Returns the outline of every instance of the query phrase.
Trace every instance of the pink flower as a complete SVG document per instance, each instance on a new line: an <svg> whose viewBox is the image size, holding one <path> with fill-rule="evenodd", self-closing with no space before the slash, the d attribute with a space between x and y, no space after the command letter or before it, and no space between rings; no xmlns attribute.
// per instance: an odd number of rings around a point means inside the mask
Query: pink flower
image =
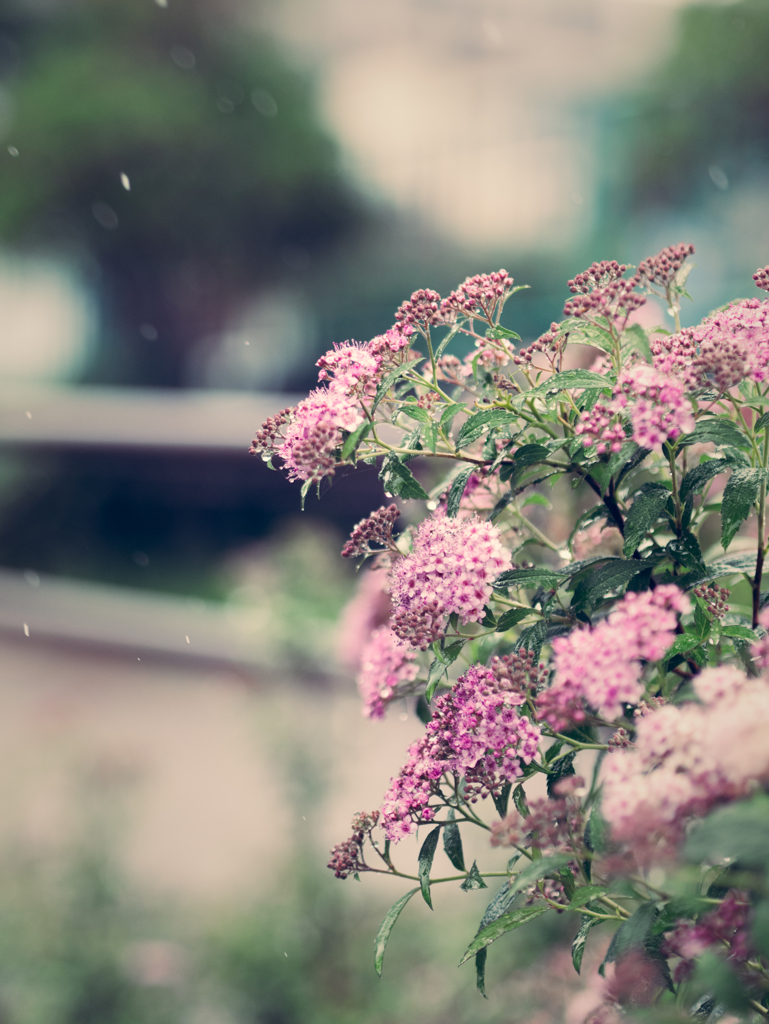
<svg viewBox="0 0 769 1024"><path fill-rule="evenodd" d="M354 342L347 342L341 345L336 345L319 359L316 365L320 366L319 381L329 381L329 389L345 396L359 395L365 393L368 387L378 378L382 360L370 352L368 347Z"/></svg>
<svg viewBox="0 0 769 1024"><path fill-rule="evenodd" d="M275 453L284 461L290 480L316 481L334 473L335 459L334 452L341 442L341 430L353 431L361 422L363 418L354 401L342 394L328 389L317 389L293 409L291 421L285 432L283 442Z"/></svg>
<svg viewBox="0 0 769 1024"><path fill-rule="evenodd" d="M360 573L357 592L342 611L339 627L337 653L340 660L351 672L359 669L363 652L374 630L388 622L391 612L390 594L386 591L387 577L384 569L375 568Z"/></svg>
<svg viewBox="0 0 769 1024"><path fill-rule="evenodd" d="M633 440L642 447L652 449L669 440L674 440L682 434L692 432L695 424L691 403L685 397L683 384L672 377L664 374L648 364L638 364L621 373L617 386L634 400L630 406L630 417L633 429Z"/></svg>
<svg viewBox="0 0 769 1024"><path fill-rule="evenodd" d="M383 719L387 705L400 695L398 686L412 682L417 676L419 670L414 661L416 654L406 649L401 645L389 627L381 627L373 633L362 653L361 660L361 669L356 682L363 701L362 713L366 716L377 719Z"/></svg>
<svg viewBox="0 0 769 1024"><path fill-rule="evenodd" d="M441 777L447 772L466 779L465 793L473 800L497 793L502 785L522 775L521 762L528 764L536 756L541 732L537 726L516 710L524 701L524 697L501 684L490 669L477 665L471 667L450 691L436 700L434 714L423 737L409 748L409 757L399 775L393 780L382 805L382 821L388 838L395 842L409 834L420 821L431 820L437 807L429 805L434 796L441 802L437 788Z"/></svg>
<svg viewBox="0 0 769 1024"><path fill-rule="evenodd" d="M492 596L492 582L509 560L509 554L502 545L498 528L475 517L463 520L452 519L439 512L422 522L416 534L411 554L395 563L391 575L391 590L394 608L393 630L400 639L423 650L444 633L446 621L451 614L457 614L464 623L482 620L485 606Z"/></svg>
<svg viewBox="0 0 769 1024"><path fill-rule="evenodd" d="M691 602L674 585L667 585L642 593L628 593L605 620L592 629L579 629L564 637L555 637L553 644L555 675L552 686L538 697L539 716L558 731L584 719L583 700L608 721L621 715L623 703L637 703L643 693L641 661L658 661L673 641L678 615L689 610Z"/></svg>

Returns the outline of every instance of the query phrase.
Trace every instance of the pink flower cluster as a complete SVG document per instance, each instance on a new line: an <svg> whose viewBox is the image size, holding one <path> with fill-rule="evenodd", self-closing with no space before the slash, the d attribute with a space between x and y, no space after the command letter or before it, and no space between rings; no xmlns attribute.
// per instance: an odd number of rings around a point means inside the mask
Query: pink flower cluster
<svg viewBox="0 0 769 1024"><path fill-rule="evenodd" d="M701 703L688 703L678 706L667 704L637 720L637 738L634 747L610 753L604 763L602 812L611 826L614 839L639 851L650 851L659 842L663 851L681 841L688 818L703 814L722 801L738 798L748 793L754 783L769 781L769 745L765 742L769 725L769 687L765 678L749 678L736 667L707 668L693 679L694 690Z"/></svg>
<svg viewBox="0 0 769 1024"><path fill-rule="evenodd" d="M341 662L352 671L358 671L361 663L363 652L374 630L388 622L391 614L391 603L389 594L386 590L387 575L385 569L374 567L373 569L360 572L357 592L344 608L340 619L337 654Z"/></svg>
<svg viewBox="0 0 769 1024"><path fill-rule="evenodd" d="M370 352L369 346L353 342L347 342L341 345L336 345L319 359L316 365L320 366L319 381L329 381L330 390L349 396L364 394L379 375L381 359Z"/></svg>
<svg viewBox="0 0 769 1024"><path fill-rule="evenodd" d="M594 444L599 455L607 450L618 452L626 437L621 418L629 412L633 439L639 446L652 449L693 430L695 423L691 403L685 395L684 383L673 376L645 363L640 363L623 371L619 378L611 400L604 403L599 403L581 416L575 432L583 437L583 444L588 447Z"/></svg>
<svg viewBox="0 0 769 1024"><path fill-rule="evenodd" d="M378 719L383 718L388 704L401 695L398 687L411 682L418 676L418 666L414 661L416 654L400 644L390 628L384 625L373 633L362 653L360 672L357 679L358 688L363 701L362 713L367 717Z"/></svg>
<svg viewBox="0 0 769 1024"><path fill-rule="evenodd" d="M411 555L396 561L391 574L391 593L395 611L392 627L398 637L411 646L426 650L431 643L443 635L448 617L456 613L465 624L483 619L484 606L492 596L492 582L509 561L509 554L502 545L498 528L475 517L463 520L453 519L438 512L421 523L415 536Z"/></svg>
<svg viewBox="0 0 769 1024"><path fill-rule="evenodd" d="M585 719L585 702L609 722L622 715L622 703L637 704L643 693L641 661L658 661L673 641L678 615L690 610L690 600L673 585L662 585L653 591L626 594L610 615L593 629L581 629L553 640L555 674L552 686L538 697L538 717L559 731Z"/></svg>
<svg viewBox="0 0 769 1024"><path fill-rule="evenodd" d="M655 367L665 374L676 374L688 390L711 386L722 393L748 377L757 383L766 380L769 375L769 300L748 299L733 303L709 317L699 326L686 329L673 336L654 338L651 346Z"/></svg>
<svg viewBox="0 0 769 1024"><path fill-rule="evenodd" d="M397 841L412 832L417 823L432 820L439 803L430 806L431 797L438 796L438 783L445 773L465 778L473 798L499 792L501 785L522 775L521 762L528 764L537 754L541 730L527 718L519 715L517 709L524 701L524 697L501 684L490 669L475 664L462 676L451 690L436 700L434 713L422 738L410 746L408 760L400 773L392 782L382 805L382 822L389 839Z"/></svg>
<svg viewBox="0 0 769 1024"><path fill-rule="evenodd" d="M513 286L513 279L504 268L497 272L469 277L453 292L441 302L441 313L447 322L459 315L469 315L479 317L492 322L499 304L503 304Z"/></svg>
<svg viewBox="0 0 769 1024"><path fill-rule="evenodd" d="M283 443L277 448L276 453L284 462L290 480L316 481L333 473L335 462L334 452L340 443L340 430L352 431L364 420L354 401L336 390L320 388L314 391L293 410L291 421L285 431Z"/></svg>

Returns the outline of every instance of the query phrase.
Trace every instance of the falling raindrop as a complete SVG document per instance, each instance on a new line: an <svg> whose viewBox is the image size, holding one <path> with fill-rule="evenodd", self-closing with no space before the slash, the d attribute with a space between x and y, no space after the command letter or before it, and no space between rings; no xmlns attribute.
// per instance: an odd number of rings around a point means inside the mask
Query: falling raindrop
<svg viewBox="0 0 769 1024"><path fill-rule="evenodd" d="M128 176L124 171L120 175L120 180L123 187L126 191L130 191L131 187L130 180Z"/></svg>
<svg viewBox="0 0 769 1024"><path fill-rule="evenodd" d="M728 190L729 186L729 179L722 167L716 165L709 166L708 173L710 178L713 183L719 190L724 191Z"/></svg>
<svg viewBox="0 0 769 1024"><path fill-rule="evenodd" d="M143 568L148 566L150 560L148 555L142 551L135 551L132 555L132 559L135 564Z"/></svg>
<svg viewBox="0 0 769 1024"><path fill-rule="evenodd" d="M178 67L184 70L193 70L196 64L196 59L192 51L186 47L181 45L175 45L171 47L170 55L173 61Z"/></svg>
<svg viewBox="0 0 769 1024"><path fill-rule="evenodd" d="M26 411L25 416L26 414L26 418L31 419L32 419L32 415L31 411Z"/></svg>
<svg viewBox="0 0 769 1024"><path fill-rule="evenodd" d="M234 103L229 97L219 97L216 102L217 107L223 114L232 113L236 107Z"/></svg>
<svg viewBox="0 0 769 1024"><path fill-rule="evenodd" d="M149 341L155 341L158 337L158 332L154 325L150 323L142 323L139 327L139 334L145 339Z"/></svg>
<svg viewBox="0 0 769 1024"><path fill-rule="evenodd" d="M155 0L156 5L159 7L163 8L167 8L168 4L168 0Z"/></svg>
<svg viewBox="0 0 769 1024"><path fill-rule="evenodd" d="M186 634L185 639L188 645L189 643L190 645L190 640L188 634L187 636Z"/></svg>
<svg viewBox="0 0 769 1024"><path fill-rule="evenodd" d="M101 201L97 201L92 204L92 213L94 218L99 225L106 230L113 230L117 228L119 223L117 215L113 208L106 203Z"/></svg>
<svg viewBox="0 0 769 1024"><path fill-rule="evenodd" d="M13 157L18 157L20 151L13 145L9 145L7 148L9 154Z"/></svg>
<svg viewBox="0 0 769 1024"><path fill-rule="evenodd" d="M278 111L277 104L275 100L271 94L265 90L261 89L254 89L251 93L251 102L257 111L266 117L275 117Z"/></svg>
<svg viewBox="0 0 769 1024"><path fill-rule="evenodd" d="M31 587L37 588L40 584L40 576L34 570L26 569L23 574L26 581Z"/></svg>
<svg viewBox="0 0 769 1024"><path fill-rule="evenodd" d="M23 630L26 637L29 637L30 633L29 631L29 627L27 623L23 623Z"/></svg>

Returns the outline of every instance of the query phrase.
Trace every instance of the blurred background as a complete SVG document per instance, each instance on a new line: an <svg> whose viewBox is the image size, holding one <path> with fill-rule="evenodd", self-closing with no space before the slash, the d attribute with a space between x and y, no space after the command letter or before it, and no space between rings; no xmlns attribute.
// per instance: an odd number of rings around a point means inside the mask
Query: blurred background
<svg viewBox="0 0 769 1024"><path fill-rule="evenodd" d="M361 719L351 679L335 661L334 619L354 589L354 577L336 553L350 527L383 499L374 468L341 475L300 513L298 489L246 453L257 425L314 386L314 360L336 341L366 340L390 326L398 304L419 286L448 291L469 274L505 267L532 290L516 296L510 322L529 342L561 314L566 280L597 258L635 263L667 244L691 240L697 248L687 323L732 297L753 294L751 273L769 261L769 11L766 0L697 4L671 0L200 0L0 0L0 772L0 1024L393 1022L558 1021L580 1024L591 998L556 947L535 971L531 965L562 925L540 931L541 947L507 938L489 959L490 1002L481 1003L470 975L452 968L488 901L488 893L441 894L434 922L424 906L409 905L391 944L384 981L374 976L370 944L384 910L402 893L374 880L337 882L324 867L328 848L348 835L351 812L375 807L420 723L405 713L384 725Z"/></svg>

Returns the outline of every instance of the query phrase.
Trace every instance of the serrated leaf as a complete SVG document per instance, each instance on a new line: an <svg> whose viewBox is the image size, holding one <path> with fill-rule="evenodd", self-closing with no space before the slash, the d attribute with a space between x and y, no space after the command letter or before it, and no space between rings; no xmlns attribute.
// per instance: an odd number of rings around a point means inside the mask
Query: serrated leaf
<svg viewBox="0 0 769 1024"><path fill-rule="evenodd" d="M547 625L544 620L540 620L531 626L524 628L514 646L515 652L524 649L534 652L534 658L539 659L542 646L547 638Z"/></svg>
<svg viewBox="0 0 769 1024"><path fill-rule="evenodd" d="M587 936L596 919L587 915L582 915L580 928L572 944L571 950L572 954L572 959L575 970L579 974L581 970L581 966L586 945Z"/></svg>
<svg viewBox="0 0 769 1024"><path fill-rule="evenodd" d="M753 430L756 432L769 426L769 413L763 413L757 420L753 426Z"/></svg>
<svg viewBox="0 0 769 1024"><path fill-rule="evenodd" d="M540 444L532 443L521 446L517 449L511 461L502 463L500 471L500 479L504 482L513 482L523 470L548 458L551 453L548 448Z"/></svg>
<svg viewBox="0 0 769 1024"><path fill-rule="evenodd" d="M346 460L351 457L363 439L367 436L371 429L371 423L368 421L364 421L346 438L342 447L341 456L342 460Z"/></svg>
<svg viewBox="0 0 769 1024"><path fill-rule="evenodd" d="M695 569L704 568L701 550L698 540L693 534L687 531L677 538L672 539L665 547L665 553L669 556L679 565L687 569Z"/></svg>
<svg viewBox="0 0 769 1024"><path fill-rule="evenodd" d="M447 499L447 513L448 517L452 518L456 517L469 477L473 473L474 467L471 466L459 472L452 482Z"/></svg>
<svg viewBox="0 0 769 1024"><path fill-rule="evenodd" d="M485 988L485 971L487 955L487 948L485 947L476 953L475 961L476 971L476 986L483 998L487 998Z"/></svg>
<svg viewBox="0 0 769 1024"><path fill-rule="evenodd" d="M523 785L519 783L515 788L513 792L513 799L514 805L523 818L527 818L530 812L525 792Z"/></svg>
<svg viewBox="0 0 769 1024"><path fill-rule="evenodd" d="M437 448L438 438L438 426L433 420L424 426L424 432L425 444L430 451L435 452Z"/></svg>
<svg viewBox="0 0 769 1024"><path fill-rule="evenodd" d="M393 927L403 909L412 896L419 891L419 887L415 887L398 900L389 910L380 927L375 940L375 968L378 976L382 976L383 959L387 943Z"/></svg>
<svg viewBox="0 0 769 1024"><path fill-rule="evenodd" d="M663 657L662 661L665 662L677 655L687 654L696 648L702 645L703 640L699 635L691 633L684 633L676 638L672 645L668 648Z"/></svg>
<svg viewBox="0 0 769 1024"><path fill-rule="evenodd" d="M662 485L654 484L645 487L635 498L626 518L623 551L626 557L630 557L637 548L642 540L657 522L670 496L670 491Z"/></svg>
<svg viewBox="0 0 769 1024"><path fill-rule="evenodd" d="M550 908L546 905L539 904L532 906L521 908L502 915L479 931L477 935L471 943L460 962L460 966L481 949L485 948L504 934L523 925L547 912Z"/></svg>
<svg viewBox="0 0 769 1024"><path fill-rule="evenodd" d="M400 411L411 418L425 424L430 423L431 419L430 413L425 409L421 407L415 402L405 402L400 407Z"/></svg>
<svg viewBox="0 0 769 1024"><path fill-rule="evenodd" d="M405 499L416 499L427 500L429 496L422 486L416 479L408 468L398 457L391 453L385 458L379 476L383 483L384 489L388 494L400 496Z"/></svg>
<svg viewBox="0 0 769 1024"><path fill-rule="evenodd" d="M611 389L613 385L612 381L604 376L584 370L568 370L553 375L547 381L524 393L525 399L556 393L561 390L594 388Z"/></svg>
<svg viewBox="0 0 769 1024"><path fill-rule="evenodd" d="M462 841L460 829L454 821L455 813L452 807L448 812L448 818L450 823L443 828L443 848L450 862L458 871L465 872L466 868L464 862Z"/></svg>
<svg viewBox="0 0 769 1024"><path fill-rule="evenodd" d="M520 335L513 331L501 326L496 326L486 331L486 337L491 339L498 340L504 339L521 341Z"/></svg>
<svg viewBox="0 0 769 1024"><path fill-rule="evenodd" d="M721 458L708 461L695 467L685 474L681 482L679 491L681 500L685 501L690 494L695 494L704 488L706 484L716 476L727 471L731 464L730 460Z"/></svg>
<svg viewBox="0 0 769 1024"><path fill-rule="evenodd" d="M558 585L558 578L553 570L543 567L532 567L532 568L508 570L502 573L492 584L493 588L500 590L513 586L530 588L540 585L544 585L552 589Z"/></svg>
<svg viewBox="0 0 769 1024"><path fill-rule="evenodd" d="M619 588L628 582L633 576L647 568L642 560L634 559L630 560L612 559L595 572L584 579L577 585L571 605L577 610L593 608L608 592Z"/></svg>
<svg viewBox="0 0 769 1024"><path fill-rule="evenodd" d="M508 879L497 892L488 905L479 925L476 934L478 934L487 926L498 919L509 910L513 903L519 898L519 894L513 892L510 881Z"/></svg>
<svg viewBox="0 0 769 1024"><path fill-rule="evenodd" d="M748 449L750 445L746 437L729 418L711 417L700 419L693 432L680 439L679 446L686 446L694 444L711 442L717 445L728 445Z"/></svg>
<svg viewBox="0 0 769 1024"><path fill-rule="evenodd" d="M477 862L473 860L473 864L465 879L460 885L460 889L465 892L488 887L482 877L477 867Z"/></svg>
<svg viewBox="0 0 769 1024"><path fill-rule="evenodd" d="M562 779L575 775L573 763L576 751L572 752L554 762L553 766L549 769L549 773L547 778L546 787L548 797L553 797L555 794L555 788Z"/></svg>
<svg viewBox="0 0 769 1024"><path fill-rule="evenodd" d="M561 867L565 867L570 861L574 859L574 855L562 854L554 854L534 861L521 871L513 881L513 892L519 892L550 874L558 871Z"/></svg>
<svg viewBox="0 0 769 1024"><path fill-rule="evenodd" d="M756 632L750 628L738 625L728 625L722 627L721 632L723 636L742 638L755 643L759 638Z"/></svg>
<svg viewBox="0 0 769 1024"><path fill-rule="evenodd" d="M452 421L460 412L464 411L467 407L465 403L452 403L443 410L440 420L440 424L441 428L447 431L450 429Z"/></svg>
<svg viewBox="0 0 769 1024"><path fill-rule="evenodd" d="M749 515L752 508L758 497L764 471L759 468L740 468L734 470L723 492L721 512L722 526L721 544L727 550L741 524Z"/></svg>
<svg viewBox="0 0 769 1024"><path fill-rule="evenodd" d="M657 915L655 901L649 901L641 904L631 917L622 922L615 932L613 936L601 966L607 963L616 962L632 951L643 951L647 949L648 944Z"/></svg>
<svg viewBox="0 0 769 1024"><path fill-rule="evenodd" d="M520 418L518 414L504 409L489 409L471 415L461 427L455 444L458 450L470 444L476 440L489 428L517 422Z"/></svg>
<svg viewBox="0 0 769 1024"><path fill-rule="evenodd" d="M428 906L432 909L430 889L430 873L442 826L436 826L426 837L420 849L418 859L418 874L422 895Z"/></svg>
<svg viewBox="0 0 769 1024"><path fill-rule="evenodd" d="M578 909L598 898L605 895L608 890L604 887L596 885L584 885L576 888L570 900L570 907L573 909Z"/></svg>
<svg viewBox="0 0 769 1024"><path fill-rule="evenodd" d="M500 633L508 630L531 614L531 609L521 608L508 609L499 619L496 628L496 632Z"/></svg>

